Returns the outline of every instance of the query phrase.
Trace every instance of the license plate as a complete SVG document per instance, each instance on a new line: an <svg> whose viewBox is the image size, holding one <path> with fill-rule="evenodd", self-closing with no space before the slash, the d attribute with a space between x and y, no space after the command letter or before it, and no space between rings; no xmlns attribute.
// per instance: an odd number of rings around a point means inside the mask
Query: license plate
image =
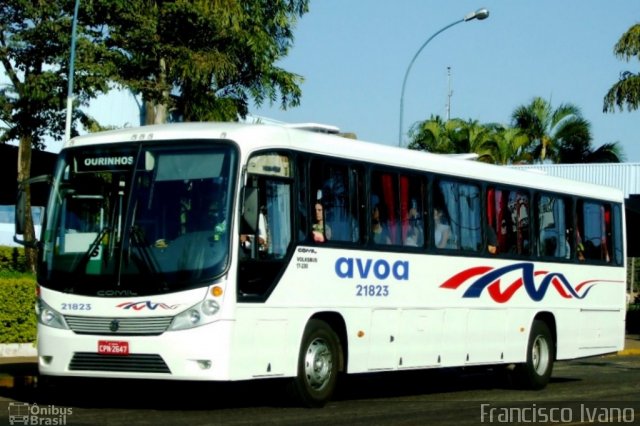
<svg viewBox="0 0 640 426"><path fill-rule="evenodd" d="M106 341L102 340L98 342L98 353L105 355L129 355L129 343L126 341Z"/></svg>

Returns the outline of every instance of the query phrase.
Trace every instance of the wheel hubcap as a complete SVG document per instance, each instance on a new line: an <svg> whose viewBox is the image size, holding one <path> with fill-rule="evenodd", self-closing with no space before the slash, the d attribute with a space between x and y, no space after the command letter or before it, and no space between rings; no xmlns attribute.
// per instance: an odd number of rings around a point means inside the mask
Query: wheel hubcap
<svg viewBox="0 0 640 426"><path fill-rule="evenodd" d="M534 369L538 375L544 375L549 365L550 355L549 346L547 341L541 336L537 336L532 346L532 364Z"/></svg>
<svg viewBox="0 0 640 426"><path fill-rule="evenodd" d="M321 390L329 381L331 377L333 361L330 350L325 339L317 338L311 342L306 352L305 361L305 375L310 386L315 390Z"/></svg>

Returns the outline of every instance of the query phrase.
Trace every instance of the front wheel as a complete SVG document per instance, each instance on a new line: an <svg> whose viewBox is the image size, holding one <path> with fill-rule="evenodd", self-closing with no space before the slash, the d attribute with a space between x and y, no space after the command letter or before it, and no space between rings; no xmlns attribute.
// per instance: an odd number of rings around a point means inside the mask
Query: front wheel
<svg viewBox="0 0 640 426"><path fill-rule="evenodd" d="M546 323L539 320L534 320L530 333L527 350L527 359L525 363L517 366L516 371L517 377L519 384L528 389L534 389L536 390L544 388L549 382L553 367L555 352L555 346L552 335Z"/></svg>
<svg viewBox="0 0 640 426"><path fill-rule="evenodd" d="M340 357L340 342L335 332L323 321L311 319L308 323L303 334L298 361L297 375L293 380L290 387L295 397L303 404L309 407L322 407L329 401L336 387Z"/></svg>

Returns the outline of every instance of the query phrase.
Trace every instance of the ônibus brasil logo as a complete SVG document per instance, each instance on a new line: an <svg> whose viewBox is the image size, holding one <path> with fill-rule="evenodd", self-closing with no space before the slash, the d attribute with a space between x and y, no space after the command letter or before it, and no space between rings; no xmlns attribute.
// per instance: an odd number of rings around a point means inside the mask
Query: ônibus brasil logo
<svg viewBox="0 0 640 426"><path fill-rule="evenodd" d="M593 287L600 283L607 282L621 282L609 280L588 280L573 286L562 273L543 271L534 271L534 263L516 263L505 267L497 268L486 266L478 266L467 269L456 274L440 285L440 288L451 289L455 290L467 283L471 283L461 297L466 298L479 298L485 289L491 298L498 303L504 303L510 300L517 291L524 287L524 289L531 299L537 302L543 299L551 286L561 297L568 299L584 299ZM502 276L520 270L520 276L504 288L501 284Z"/></svg>

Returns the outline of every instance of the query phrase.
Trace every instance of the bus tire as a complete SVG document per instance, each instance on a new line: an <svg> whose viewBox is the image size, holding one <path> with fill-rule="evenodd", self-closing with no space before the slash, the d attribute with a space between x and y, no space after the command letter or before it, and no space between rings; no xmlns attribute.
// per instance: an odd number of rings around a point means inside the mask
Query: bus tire
<svg viewBox="0 0 640 426"><path fill-rule="evenodd" d="M537 390L542 389L548 384L552 372L555 354L555 346L552 335L547 324L543 321L534 319L528 341L526 362L518 365L515 371L517 383L523 388Z"/></svg>
<svg viewBox="0 0 640 426"><path fill-rule="evenodd" d="M312 318L307 324L302 338L297 369L297 375L290 384L290 390L296 400L306 406L315 408L324 406L330 399L336 387L339 368L341 346L337 335L326 322Z"/></svg>

